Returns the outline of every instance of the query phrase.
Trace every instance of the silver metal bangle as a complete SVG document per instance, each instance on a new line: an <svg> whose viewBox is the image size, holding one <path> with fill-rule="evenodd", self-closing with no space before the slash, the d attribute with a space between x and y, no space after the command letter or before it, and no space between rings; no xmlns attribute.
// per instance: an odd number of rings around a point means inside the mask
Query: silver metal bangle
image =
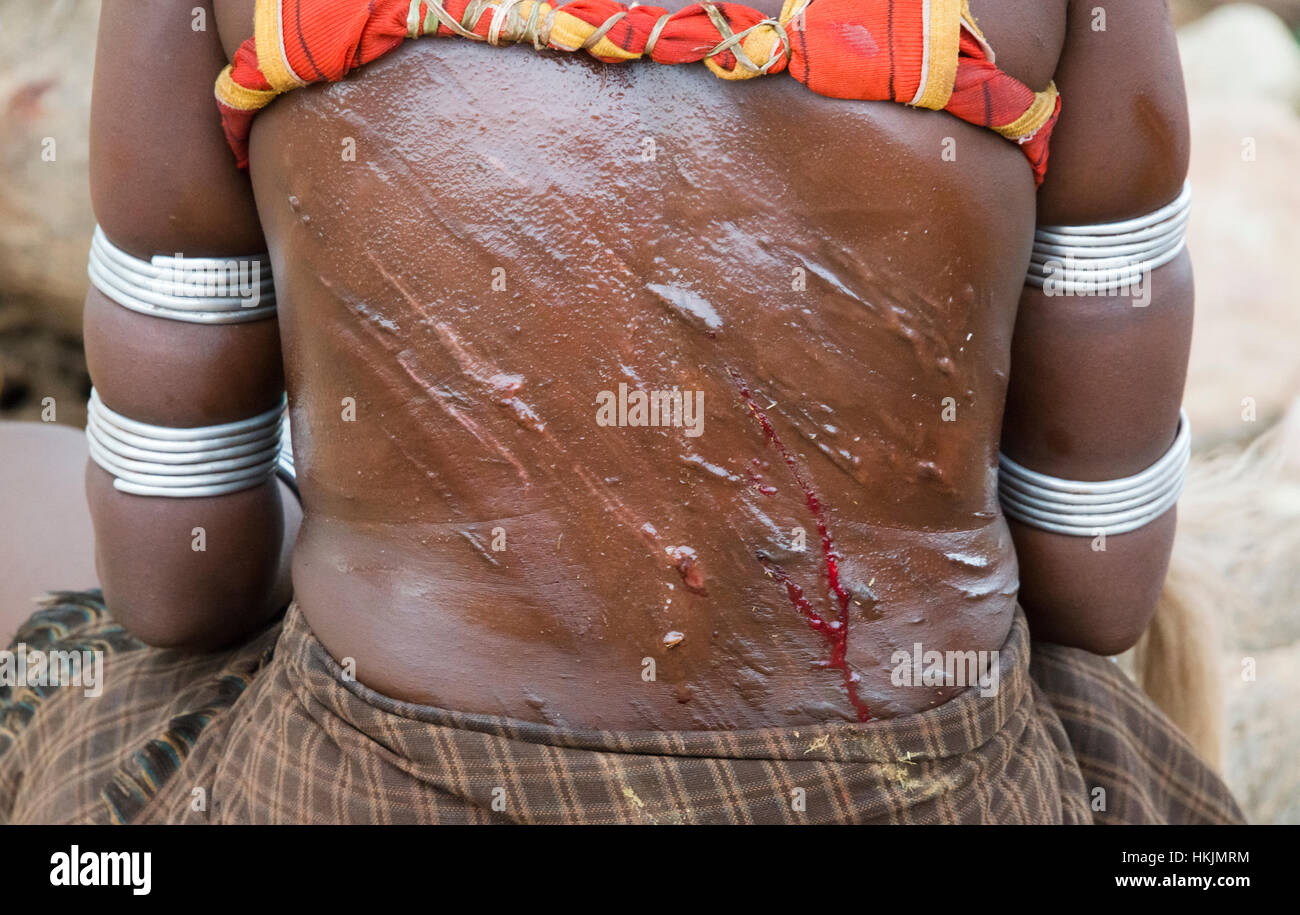
<svg viewBox="0 0 1300 915"><path fill-rule="evenodd" d="M274 317L276 311L275 290L268 256L264 254L229 258L198 258L158 255L147 261L135 257L114 246L96 225L89 253L88 276L97 289L122 307L151 316L190 323L209 324L240 323Z"/></svg>
<svg viewBox="0 0 1300 915"><path fill-rule="evenodd" d="M1186 247L1186 228L1190 214L1191 184L1186 181L1182 191L1174 201L1147 215L1119 222L1086 226L1043 226L1036 231L1026 283L1053 292L1076 294L1097 293L1132 284L1145 274L1172 261Z"/></svg>
<svg viewBox="0 0 1300 915"><path fill-rule="evenodd" d="M284 399L276 407L248 419L212 426L178 428L157 426L130 419L106 407L93 387L87 407L87 437L91 459L114 477L114 489L136 495L180 498L224 495L257 486L273 476L279 467Z"/></svg>
<svg viewBox="0 0 1300 915"><path fill-rule="evenodd" d="M1140 473L1116 480L1100 481L1065 480L1031 470L1001 454L999 458L998 494L1005 514L1027 525L1058 534L1092 537L1100 533L1115 535L1139 529L1162 515L1175 505L1184 486L1190 461L1191 444L1190 425L1186 412L1180 410L1180 421L1174 442L1161 458Z"/></svg>
<svg viewBox="0 0 1300 915"><path fill-rule="evenodd" d="M293 454L289 416L286 410L283 419L276 474L300 497L296 476L296 469Z"/></svg>

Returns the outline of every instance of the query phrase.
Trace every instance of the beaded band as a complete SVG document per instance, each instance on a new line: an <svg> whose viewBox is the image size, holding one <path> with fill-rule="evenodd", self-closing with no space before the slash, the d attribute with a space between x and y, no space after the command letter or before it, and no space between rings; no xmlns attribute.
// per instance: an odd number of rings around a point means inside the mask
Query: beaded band
<svg viewBox="0 0 1300 915"><path fill-rule="evenodd" d="M276 407L248 419L213 426L178 428L158 426L132 420L106 407L93 387L88 404L87 436L91 458L114 478L115 489L137 495L179 498L219 496L254 487L275 475L280 463L282 417L285 410L283 399Z"/></svg>
<svg viewBox="0 0 1300 915"><path fill-rule="evenodd" d="M147 261L135 257L114 246L96 225L89 254L88 275L93 285L106 296L127 309L165 319L204 324L240 323L274 317L276 312L275 294L269 259L266 254L236 258L198 258L158 255Z"/></svg>
<svg viewBox="0 0 1300 915"><path fill-rule="evenodd" d="M1126 221L1088 226L1043 226L1036 231L1027 279L1027 284L1047 289L1048 293L1095 293L1132 284L1148 272L1172 261L1185 247L1191 200L1191 184L1186 182L1180 196L1169 204L1147 215Z"/></svg>
<svg viewBox="0 0 1300 915"><path fill-rule="evenodd" d="M1106 481L1074 481L1053 477L1030 470L1001 454L999 460L999 499L1006 515L1030 526L1054 533L1075 536L1115 535L1139 529L1162 515L1177 502L1185 483L1190 459L1190 427L1186 411L1180 411L1180 423L1174 442L1162 457L1144 471L1130 477Z"/></svg>

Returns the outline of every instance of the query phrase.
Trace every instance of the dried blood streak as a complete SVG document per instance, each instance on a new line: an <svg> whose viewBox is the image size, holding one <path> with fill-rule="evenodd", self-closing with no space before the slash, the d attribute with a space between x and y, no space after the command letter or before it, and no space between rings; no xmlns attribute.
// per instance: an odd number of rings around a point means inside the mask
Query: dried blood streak
<svg viewBox="0 0 1300 915"><path fill-rule="evenodd" d="M797 484L804 493L806 505L815 518L827 571L828 585L838 607L838 619L826 620L804 595L803 590L782 568L763 556L758 559L785 588L793 605L808 621L811 628L822 635L831 645L831 657L825 665L842 671L845 688L859 720L865 722L871 719L868 707L859 697L857 689L858 676L847 663L847 652L851 597L839 582L838 559L823 507L815 493L802 476L795 458L786 448L766 415L754 400L746 382L736 370L729 369L742 399L761 426L768 441L783 458Z"/></svg>

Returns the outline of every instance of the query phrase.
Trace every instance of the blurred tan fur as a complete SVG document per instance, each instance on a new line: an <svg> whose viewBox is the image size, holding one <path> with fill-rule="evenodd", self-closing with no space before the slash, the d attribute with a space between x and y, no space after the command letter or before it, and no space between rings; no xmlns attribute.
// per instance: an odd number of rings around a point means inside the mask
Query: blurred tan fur
<svg viewBox="0 0 1300 915"><path fill-rule="evenodd" d="M1227 449L1194 457L1186 489L1180 502L1178 534L1167 580L1152 623L1131 654L1132 669L1140 685L1189 738L1207 762L1220 769L1226 691L1220 678L1218 648L1225 644L1240 644L1239 638L1226 643L1222 635L1239 620L1254 618L1249 605L1262 601L1288 601L1295 585L1294 564L1300 552L1300 487L1295 458L1300 437L1300 404L1297 400L1286 417L1243 449Z"/></svg>

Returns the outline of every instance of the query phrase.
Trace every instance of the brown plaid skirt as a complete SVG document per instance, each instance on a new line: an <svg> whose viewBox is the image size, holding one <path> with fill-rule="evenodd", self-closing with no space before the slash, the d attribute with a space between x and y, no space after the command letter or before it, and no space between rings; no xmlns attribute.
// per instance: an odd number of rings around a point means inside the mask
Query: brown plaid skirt
<svg viewBox="0 0 1300 915"><path fill-rule="evenodd" d="M1113 663L1081 651L1043 644L1030 645L1022 613L1000 654L1000 689L984 698L975 687L931 711L890 720L800 728L718 732L615 732L566 729L503 718L465 714L393 700L346 679L295 608L262 635L229 652L199 656L141 646L111 620L96 592L56 594L17 634L28 650L103 650L103 694L93 699L80 687L0 686L0 822L253 823L1229 823L1243 820L1230 794L1175 728Z"/></svg>

